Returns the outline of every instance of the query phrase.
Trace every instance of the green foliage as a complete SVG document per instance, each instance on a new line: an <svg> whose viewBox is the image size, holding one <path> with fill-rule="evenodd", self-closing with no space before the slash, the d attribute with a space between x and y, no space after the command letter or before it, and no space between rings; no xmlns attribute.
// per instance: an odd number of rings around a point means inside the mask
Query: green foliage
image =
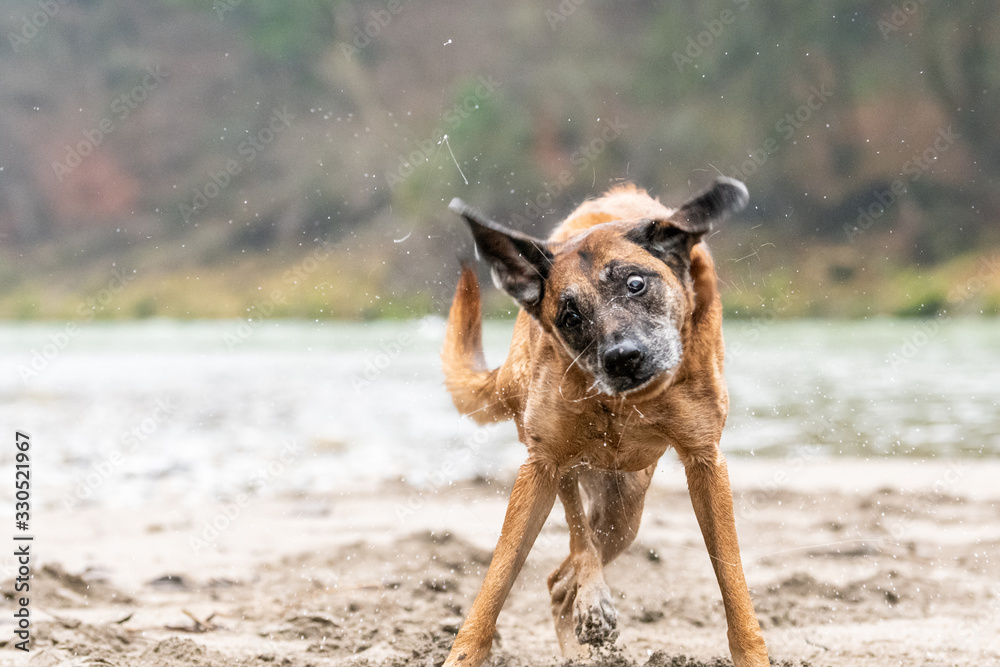
<svg viewBox="0 0 1000 667"><path fill-rule="evenodd" d="M210 4L200 0L171 0L172 4L186 7L206 14L214 14L214 18L240 34L263 62L280 63L299 71L308 71L323 51L329 47L329 38L334 32L334 13L341 0L304 0L300 2L274 2L270 0L213 0Z"/></svg>
<svg viewBox="0 0 1000 667"><path fill-rule="evenodd" d="M470 6L445 2L308 0L292 4L261 0L182 0L145 4L96 1L67 7L11 58L0 61L0 143L6 146L0 190L0 232L43 260L0 275L0 286L30 298L40 277L59 273L69 285L88 265L115 255L141 259L167 254L170 266L221 266L249 255L296 251L320 239L336 239L361 266L369 302L338 291L336 308L304 297L293 313L398 314L433 308L450 276L443 268L465 239L448 220L447 201L458 195L500 220L541 236L580 202L627 178L673 204L721 173L744 178L751 192L751 207L722 230L743 240L760 227L783 261L756 268L743 246L714 238L730 312L751 315L795 292L789 314L859 315L880 312L924 315L940 311L947 284L910 290L907 268L934 269L999 242L1000 196L1000 6L993 2L904 4L896 1L804 3L791 0L648 3L530 3ZM79 173L93 180L63 186L45 170L107 115L112 100L141 83L147 64L162 64L172 75L115 128ZM240 143L263 130L273 109L286 107L295 118L289 130L247 158ZM241 168L195 217L185 221L178 206L213 183L231 159ZM845 232L897 180L905 189L857 239ZM960 139L909 174L910 159L931 149L941 128L953 128ZM405 254L385 251L410 230L434 238ZM134 317L164 313L163 299L129 302ZM45 316L45 304L5 309L23 316ZM227 313L239 290L227 285L218 289L233 298L217 308ZM17 31L21 15L13 12L2 27ZM182 303L182 286L162 296ZM188 309L214 313L212 305L192 303ZM572 10L554 21L546 12ZM877 298L879 283L895 286Z"/></svg>

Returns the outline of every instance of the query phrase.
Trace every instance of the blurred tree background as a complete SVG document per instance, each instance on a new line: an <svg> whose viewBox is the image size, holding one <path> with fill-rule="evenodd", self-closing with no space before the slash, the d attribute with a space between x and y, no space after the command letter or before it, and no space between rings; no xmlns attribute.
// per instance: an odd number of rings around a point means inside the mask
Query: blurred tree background
<svg viewBox="0 0 1000 667"><path fill-rule="evenodd" d="M516 228L542 236L580 202L622 181L630 181L675 204L723 173L747 181L752 206L711 237L730 315L752 317L1000 312L1000 132L1000 7L994 2L736 0L616 3L576 0L513 3L313 0L296 3L244 0L194 1L0 0L0 317L11 318L286 316L360 318L444 313L457 271L457 256L472 254L470 237L445 206L456 195ZM510 301L492 292L486 306L494 315L510 311Z"/></svg>

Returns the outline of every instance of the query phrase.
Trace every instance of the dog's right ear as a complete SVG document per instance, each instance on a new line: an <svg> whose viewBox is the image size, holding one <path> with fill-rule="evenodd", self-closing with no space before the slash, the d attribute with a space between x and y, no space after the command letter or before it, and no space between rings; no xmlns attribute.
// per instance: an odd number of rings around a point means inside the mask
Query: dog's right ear
<svg viewBox="0 0 1000 667"><path fill-rule="evenodd" d="M720 177L706 190L684 203L666 219L647 219L626 237L644 247L654 255L665 258L670 254L680 252L681 257L687 257L693 246L711 231L713 222L745 208L749 198L746 186L738 180Z"/></svg>
<svg viewBox="0 0 1000 667"><path fill-rule="evenodd" d="M553 258L546 242L506 228L484 217L456 197L449 205L450 210L462 216L470 226L478 249L490 263L494 283L519 303L528 313L537 318L539 314L546 281Z"/></svg>
<svg viewBox="0 0 1000 667"><path fill-rule="evenodd" d="M670 218L673 225L690 234L701 236L711 231L713 221L743 210L747 205L749 198L746 186L740 181L726 177L718 177L711 187L683 204Z"/></svg>

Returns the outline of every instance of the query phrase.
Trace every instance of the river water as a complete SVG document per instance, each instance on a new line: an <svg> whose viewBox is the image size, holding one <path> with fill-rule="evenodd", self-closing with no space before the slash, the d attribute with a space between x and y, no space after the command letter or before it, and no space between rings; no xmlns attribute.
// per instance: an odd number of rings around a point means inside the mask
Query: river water
<svg viewBox="0 0 1000 667"><path fill-rule="evenodd" d="M66 323L0 325L0 421L12 440L15 428L32 434L35 503L71 507L81 503L199 503L249 492L338 491L400 477L416 485L455 483L477 475L504 475L515 469L525 454L510 423L480 429L456 413L442 385L438 356L445 324L437 318L416 321L361 323L266 321L95 323L68 332ZM731 412L722 444L729 456L778 457L801 450L818 457L997 457L1000 453L1000 320L930 320L729 322L726 331ZM513 322L491 322L485 328L487 359L495 366L505 355ZM11 464L13 446L0 449L0 463Z"/></svg>

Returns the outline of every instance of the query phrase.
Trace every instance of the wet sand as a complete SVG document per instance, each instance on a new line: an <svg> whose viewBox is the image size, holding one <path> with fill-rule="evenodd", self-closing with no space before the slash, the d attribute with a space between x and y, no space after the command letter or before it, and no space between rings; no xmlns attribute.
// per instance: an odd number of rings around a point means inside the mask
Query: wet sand
<svg viewBox="0 0 1000 667"><path fill-rule="evenodd" d="M142 509L96 508L46 512L38 516L31 604L34 642L30 654L12 650L10 613L3 614L0 663L42 665L85 664L153 666L180 665L440 665L482 579L502 520L511 480L480 480L420 491L398 482L351 493L252 500L248 504ZM804 462L730 460L746 574L772 658L779 665L1000 665L1000 463L967 459L955 462L863 461ZM669 666L729 665L721 599L677 465L664 463L648 499L637 543L607 569L606 577L617 603L620 634L615 650L587 664ZM544 580L567 553L568 533L558 502L500 617L491 664L518 667L561 665ZM14 586L8 571L3 587L9 611Z"/></svg>

